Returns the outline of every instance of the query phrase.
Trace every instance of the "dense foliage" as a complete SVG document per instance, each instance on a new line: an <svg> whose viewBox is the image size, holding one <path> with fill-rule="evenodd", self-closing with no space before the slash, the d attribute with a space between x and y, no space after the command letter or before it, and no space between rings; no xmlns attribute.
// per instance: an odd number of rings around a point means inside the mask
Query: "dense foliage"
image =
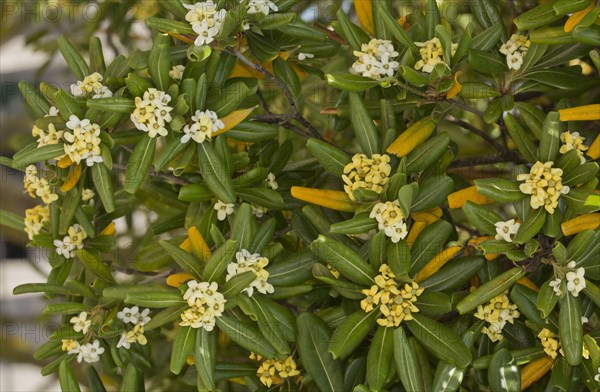
<svg viewBox="0 0 600 392"><path fill-rule="evenodd" d="M600 61L597 1L498 2L487 0L463 2L356 0L349 13L341 9L326 23L306 23L297 12L294 0L209 1L198 3L164 1L159 16L145 19L154 32L152 49L117 56L106 66L99 38L90 38L88 60L63 36L56 42L76 80L67 92L48 83L19 85L34 121L32 143L1 163L24 172L25 191L40 204L21 215L2 211L2 224L27 232L31 245L43 249L52 268L47 283L19 285L14 294L43 292L50 301L43 314L59 317L63 325L34 353L45 376L58 372L62 390L118 390L206 390L441 391L598 390L600 383L600 194L598 187Z"/></svg>

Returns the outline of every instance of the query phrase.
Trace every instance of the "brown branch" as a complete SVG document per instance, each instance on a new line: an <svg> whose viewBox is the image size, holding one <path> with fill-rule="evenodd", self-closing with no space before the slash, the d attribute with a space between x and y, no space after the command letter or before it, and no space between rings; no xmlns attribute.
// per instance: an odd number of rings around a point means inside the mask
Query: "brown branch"
<svg viewBox="0 0 600 392"><path fill-rule="evenodd" d="M505 152L507 151L506 147L496 141L489 135L483 131L467 122L456 118L454 116L448 115L446 120L454 124L459 126L477 135L485 140L490 144L497 150L500 152Z"/></svg>
<svg viewBox="0 0 600 392"><path fill-rule="evenodd" d="M527 163L521 156L513 151L508 151L498 154L493 155L481 156L469 157L455 160L449 167L451 168L472 167L476 166L493 164L498 163L509 163L509 162L522 164L520 163Z"/></svg>

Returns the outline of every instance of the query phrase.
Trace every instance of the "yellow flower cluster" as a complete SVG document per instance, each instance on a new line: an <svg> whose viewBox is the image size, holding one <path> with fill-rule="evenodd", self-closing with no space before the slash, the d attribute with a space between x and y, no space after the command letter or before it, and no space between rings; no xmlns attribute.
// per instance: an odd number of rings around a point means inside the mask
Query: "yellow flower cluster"
<svg viewBox="0 0 600 392"><path fill-rule="evenodd" d="M517 34L513 34L509 40L501 46L500 51L502 54L506 55L506 59L507 65L509 69L519 70L523 64L524 58L529 48L531 43L526 36L521 35Z"/></svg>
<svg viewBox="0 0 600 392"><path fill-rule="evenodd" d="M38 171L36 165L30 165L25 169L24 183L24 187L25 191L29 193L32 198L40 197L44 203L49 204L57 200L58 199L58 195L52 192L52 188L47 178L38 178Z"/></svg>
<svg viewBox="0 0 600 392"><path fill-rule="evenodd" d="M180 326L189 326L193 328L203 328L207 331L212 331L215 325L216 319L222 315L226 301L223 295L217 291L218 287L217 283L200 282L192 280L187 283L188 287L182 299L186 300L190 308L186 309L181 315L181 319Z"/></svg>
<svg viewBox="0 0 600 392"><path fill-rule="evenodd" d="M355 154L352 158L352 162L346 165L343 172L342 178L345 184L344 189L352 200L356 200L352 192L358 189L364 189L371 190L379 194L383 191L383 187L387 184L391 172L390 159L388 155L375 154L370 158L364 154Z"/></svg>
<svg viewBox="0 0 600 392"><path fill-rule="evenodd" d="M425 42L415 42L415 45L421 49L419 49L421 58L415 65L415 70L421 70L427 73L431 73L436 65L439 63L446 64L443 60L443 48L440 40L436 36L434 38ZM451 47L451 54L454 55L459 45L452 42Z"/></svg>
<svg viewBox="0 0 600 392"><path fill-rule="evenodd" d="M378 307L384 317L377 320L378 324L386 327L399 326L403 320L411 320L413 312L420 312L415 303L424 290L415 282L409 283L405 283L403 287L399 286L395 279L395 275L391 270L387 264L382 264L379 270L380 274L375 277L375 284L369 289L361 290L366 297L361 301L361 308L366 312L370 312Z"/></svg>
<svg viewBox="0 0 600 392"><path fill-rule="evenodd" d="M78 164L85 159L87 166L92 166L97 163L103 162L103 158L101 154L101 141L100 136L101 130L99 125L91 122L89 119L79 119L76 115L71 115L66 125L70 131L64 133L63 137L67 143L65 143L64 148L65 153L69 156L70 160Z"/></svg>
<svg viewBox="0 0 600 392"><path fill-rule="evenodd" d="M95 72L83 78L83 81L77 81L77 83L70 86L71 92L75 97L95 98L112 97L112 93L107 87L102 84L103 78L101 74L97 72Z"/></svg>
<svg viewBox="0 0 600 392"><path fill-rule="evenodd" d="M25 227L24 231L28 234L29 240L32 240L35 235L39 234L42 228L45 223L49 222L49 210L47 206L38 205L30 209L26 209L24 221Z"/></svg>
<svg viewBox="0 0 600 392"><path fill-rule="evenodd" d="M123 332L121 338L117 344L117 348L123 347L129 350L131 343L138 343L141 345L146 345L148 341L144 333L144 326L140 324L136 324L134 329L127 332Z"/></svg>
<svg viewBox="0 0 600 392"><path fill-rule="evenodd" d="M62 342L62 348L61 346L62 351L70 351L78 348L79 347L79 343L77 341L70 339L63 339Z"/></svg>
<svg viewBox="0 0 600 392"><path fill-rule="evenodd" d="M150 138L154 138L158 135L162 136L166 136L168 132L166 125L171 122L172 118L170 113L173 109L169 104L172 96L154 88L150 88L144 92L143 97L135 97L135 104L136 108L130 116L131 121L133 122L136 128L147 133Z"/></svg>
<svg viewBox="0 0 600 392"><path fill-rule="evenodd" d="M54 124L50 123L48 127L48 130L44 130L34 125L32 129L32 135L37 138L38 148L43 146L48 145L58 144L63 135L64 131L60 131L55 128Z"/></svg>
<svg viewBox="0 0 600 392"><path fill-rule="evenodd" d="M577 132L565 132L561 134L560 139L564 144L560 148L559 152L562 154L566 154L569 150L576 150L580 158L581 163L585 163L584 151L588 150L588 146L584 144L585 139Z"/></svg>
<svg viewBox="0 0 600 392"><path fill-rule="evenodd" d="M285 360L270 359L266 359L257 370L257 376L259 376L261 382L266 386L270 388L273 383L278 384L282 383L282 380L291 377L297 376L301 373L297 369L297 365L292 356L288 356ZM251 359L260 361L263 357L252 352L249 357Z"/></svg>
<svg viewBox="0 0 600 392"><path fill-rule="evenodd" d="M392 242L396 243L405 238L408 233L404 214L397 200L392 202L388 201L384 203L378 202L373 208L369 217L377 219L379 230L383 230L387 237L391 238Z"/></svg>
<svg viewBox="0 0 600 392"><path fill-rule="evenodd" d="M518 181L526 181L519 186L522 193L531 195L530 205L533 209L537 209L543 207L552 215L558 205L558 200L561 194L567 194L571 188L562 185L562 177L563 171L559 168L552 168L554 162L549 162L543 163L538 161L532 167L529 174L520 174L517 178Z"/></svg>
<svg viewBox="0 0 600 392"><path fill-rule="evenodd" d="M519 317L520 315L515 304L511 304L506 294L501 294L491 299L487 306L479 305L474 316L489 323L489 326L484 327L482 331L494 342L503 340L502 331L507 322L514 323L514 319Z"/></svg>
<svg viewBox="0 0 600 392"><path fill-rule="evenodd" d="M558 339L557 335L548 329L544 328L537 335L540 341L545 353L549 356L554 359L557 357L557 352L564 356L564 352ZM589 352L585 345L582 348L582 356L587 359L589 356Z"/></svg>

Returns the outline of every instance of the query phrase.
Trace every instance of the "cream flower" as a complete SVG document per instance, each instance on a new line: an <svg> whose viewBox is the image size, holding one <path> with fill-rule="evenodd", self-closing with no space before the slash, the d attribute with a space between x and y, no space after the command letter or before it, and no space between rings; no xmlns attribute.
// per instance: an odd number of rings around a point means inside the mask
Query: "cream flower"
<svg viewBox="0 0 600 392"><path fill-rule="evenodd" d="M268 0L250 0L247 6L247 14L255 14L260 13L264 15L269 15L271 10L277 12L278 8L272 1Z"/></svg>
<svg viewBox="0 0 600 392"><path fill-rule="evenodd" d="M40 233L44 225L49 222L49 210L47 206L38 205L31 209L26 209L25 213L24 224L25 226L24 230L28 235L29 240L33 240L34 236Z"/></svg>
<svg viewBox="0 0 600 392"><path fill-rule="evenodd" d="M212 135L220 129L224 128L223 122L218 118L216 113L209 110L203 111L197 110L191 118L193 122L192 124L186 124L183 129L184 135L181 139L181 143L186 143L191 139L198 143L201 143L212 138Z"/></svg>
<svg viewBox="0 0 600 392"><path fill-rule="evenodd" d="M263 294L273 294L274 288L271 284L267 282L270 273L264 269L268 265L269 261L266 257L262 257L257 253L251 254L245 249L243 249L235 254L236 260L227 266L226 281L229 281L232 277L245 272L253 272L256 276L255 280L247 287L243 290L248 296L252 296L255 290Z"/></svg>
<svg viewBox="0 0 600 392"><path fill-rule="evenodd" d="M432 39L424 42L415 42L415 45L420 48L419 51L422 58L416 62L414 68L423 72L431 73L437 64L443 64L447 65L444 61L443 57L444 51L440 40L436 36ZM454 55L458 47L458 44L451 43L451 54ZM449 62L449 59L445 60Z"/></svg>
<svg viewBox="0 0 600 392"><path fill-rule="evenodd" d="M371 158L364 154L355 154L352 159L352 162L346 165L343 172L342 179L345 184L344 189L352 200L356 200L353 192L358 189L362 189L371 190L378 194L380 194L389 180L389 176L391 172L390 159L388 155L373 154Z"/></svg>
<svg viewBox="0 0 600 392"><path fill-rule="evenodd" d="M304 53L300 52L299 54L298 52L298 59L299 61L303 61L307 59L311 59L315 57L315 55L310 53Z"/></svg>
<svg viewBox="0 0 600 392"><path fill-rule="evenodd" d="M77 81L77 83L70 86L71 94L77 97L94 98L112 97L112 93L107 87L102 84L103 79L102 75L97 72L92 74L85 77L83 81Z"/></svg>
<svg viewBox="0 0 600 392"><path fill-rule="evenodd" d="M87 189L83 189L81 197L82 198L82 202L84 202L84 203L89 201L95 197L95 193L92 189L86 188Z"/></svg>
<svg viewBox="0 0 600 392"><path fill-rule="evenodd" d="M81 364L82 360L88 363L94 363L99 361L99 356L106 350L102 347L100 347L100 341L96 339L93 343L89 343L79 346L76 350L72 350L67 353L72 354L77 354L77 361Z"/></svg>
<svg viewBox="0 0 600 392"><path fill-rule="evenodd" d="M219 200L218 199L213 208L217 211L217 218L220 222L221 221L225 220L227 216L233 214L234 210L235 204L231 203L226 203Z"/></svg>
<svg viewBox="0 0 600 392"><path fill-rule="evenodd" d="M532 167L529 174L520 174L517 178L518 181L524 181L519 187L521 191L525 194L531 195L530 201L530 205L534 210L544 206L548 213L553 214L558 205L560 195L569 193L570 187L562 185L562 177L563 171L559 168L553 168L553 162L536 162Z"/></svg>
<svg viewBox="0 0 600 392"><path fill-rule="evenodd" d="M495 223L496 231L497 235L496 233L495 240L503 240L509 243L513 241L513 237L517 232L520 226L520 223L516 222L515 219L512 219L508 221L500 221Z"/></svg>
<svg viewBox="0 0 600 392"><path fill-rule="evenodd" d="M194 43L197 46L201 46L206 45L214 41L214 38L220 33L222 24L226 14L226 10L217 10L216 5L212 0L209 0L205 2L200 2L193 4L182 4L189 10L186 15L186 19L191 25L193 30L198 36Z"/></svg>
<svg viewBox="0 0 600 392"><path fill-rule="evenodd" d="M586 287L585 274L585 270L582 266L576 269L566 273L567 286L567 290L576 298L582 290Z"/></svg>
<svg viewBox="0 0 600 392"><path fill-rule="evenodd" d="M87 319L88 315L87 312L82 312L77 316L75 316L70 319L70 323L73 324L73 328L75 332L81 332L86 335L88 331L92 321Z"/></svg>
<svg viewBox="0 0 600 392"><path fill-rule="evenodd" d="M514 323L514 320L520 316L516 305L511 303L510 302L506 294L501 294L491 299L489 303L484 305L479 305L474 315L477 318L485 321L490 324L483 328L482 331L484 333L494 342L503 340L502 330L507 323Z"/></svg>
<svg viewBox="0 0 600 392"><path fill-rule="evenodd" d="M556 296L562 296L562 294L563 294L560 286L561 286L562 281L560 278L556 278L549 283L549 286L552 287L553 290Z"/></svg>
<svg viewBox="0 0 600 392"><path fill-rule="evenodd" d="M49 204L57 200L58 200L58 195L52 192L52 187L47 178L38 178L38 171L36 165L30 165L25 169L24 184L24 189L33 198L40 197L44 203Z"/></svg>
<svg viewBox="0 0 600 392"><path fill-rule="evenodd" d="M169 76L173 79L178 81L182 80L185 67L184 65L174 65L169 72Z"/></svg>
<svg viewBox="0 0 600 392"><path fill-rule="evenodd" d="M399 62L394 60L399 54L394 48L391 41L387 40L372 39L368 44L361 44L361 51L354 51L354 56L358 59L352 64L351 72L361 75L365 77L378 80L387 77L393 77L400 65ZM299 60L311 57L305 56L301 59L299 55Z"/></svg>
<svg viewBox="0 0 600 392"><path fill-rule="evenodd" d="M571 150L576 150L580 158L582 164L586 162L584 155L584 152L589 148L584 143L585 139L577 132L565 132L561 134L560 138L563 143L559 150L560 154L564 154Z"/></svg>
<svg viewBox="0 0 600 392"><path fill-rule="evenodd" d="M267 176L267 181L266 179L267 187L268 187L274 190L277 190L279 186L278 185L275 174L269 172Z"/></svg>
<svg viewBox="0 0 600 392"><path fill-rule="evenodd" d="M166 136L168 132L166 125L171 122L172 118L170 112L174 109L168 104L171 100L171 96L162 91L150 87L148 90L144 92L143 97L135 97L135 104L136 108L130 116L131 120L134 124L136 128L147 133L150 138L154 138L158 135L162 136Z"/></svg>
<svg viewBox="0 0 600 392"><path fill-rule="evenodd" d="M526 36L521 35L517 34L513 34L509 40L500 47L500 52L506 56L507 65L509 69L518 70L520 69L523 63L524 58L530 46L530 42Z"/></svg>
<svg viewBox="0 0 600 392"><path fill-rule="evenodd" d="M67 143L64 144L64 151L74 163L79 164L82 160L86 161L87 166L92 166L97 163L103 162L100 146L101 142L100 135L101 130L99 125L92 123L87 119L80 120L77 116L71 115L66 125L71 132L65 131L63 137Z"/></svg>
<svg viewBox="0 0 600 392"><path fill-rule="evenodd" d="M37 137L38 147L41 147L47 145L52 145L57 144L61 141L64 131L60 131L56 129L54 124L50 123L47 130L44 130L34 125L32 129L32 136Z"/></svg>
<svg viewBox="0 0 600 392"><path fill-rule="evenodd" d="M187 301L190 307L181 314L180 326L189 326L193 328L202 328L208 331L213 331L215 324L215 320L223 314L226 301L223 295L218 290L218 284L215 282L210 283L206 282L199 282L195 280L187 282L188 288L182 298Z"/></svg>

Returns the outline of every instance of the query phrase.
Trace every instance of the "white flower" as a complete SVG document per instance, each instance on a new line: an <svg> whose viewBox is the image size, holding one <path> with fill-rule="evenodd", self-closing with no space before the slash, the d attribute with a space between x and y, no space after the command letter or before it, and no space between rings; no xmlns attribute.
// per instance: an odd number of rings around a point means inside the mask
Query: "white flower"
<svg viewBox="0 0 600 392"><path fill-rule="evenodd" d="M274 190L277 190L278 188L278 184L276 180L276 177L274 173L269 172L267 176L267 186L270 188Z"/></svg>
<svg viewBox="0 0 600 392"><path fill-rule="evenodd" d="M298 60L302 61L306 59L311 59L315 57L315 55L310 53L304 53L300 52L299 54L298 52Z"/></svg>
<svg viewBox="0 0 600 392"><path fill-rule="evenodd" d="M169 72L169 76L175 80L179 80L178 81L182 79L184 70L185 70L185 66L183 65L174 65Z"/></svg>
<svg viewBox="0 0 600 392"><path fill-rule="evenodd" d="M265 15L269 15L270 10L277 12L278 8L274 3L269 0L250 0L247 7L247 13L252 14L261 13Z"/></svg>
<svg viewBox="0 0 600 392"><path fill-rule="evenodd" d="M397 243L408 235L407 225L404 219L404 214L397 199L392 202L378 203L373 207L369 216L377 220L379 230L383 230L385 235L390 238L391 238L392 242Z"/></svg>
<svg viewBox="0 0 600 392"><path fill-rule="evenodd" d="M182 298L186 300L190 308L186 309L181 315L180 326L189 326L193 328L203 328L208 331L213 331L215 324L215 320L222 315L226 301L223 295L218 292L218 284L215 282L200 282L192 280L187 283L188 287Z"/></svg>
<svg viewBox="0 0 600 392"><path fill-rule="evenodd" d="M587 317L583 316L581 318L581 323L584 324L588 323L589 321L589 319Z"/></svg>
<svg viewBox="0 0 600 392"><path fill-rule="evenodd" d="M560 286L562 282L563 281L559 278L556 278L549 283L549 286L552 287L553 290L556 296L560 296L563 294L561 289Z"/></svg>
<svg viewBox="0 0 600 392"><path fill-rule="evenodd" d="M570 271L566 273L567 285L567 290L575 297L579 296L579 292L583 290L586 286L585 277L584 279L585 270L582 266L574 271Z"/></svg>
<svg viewBox="0 0 600 392"><path fill-rule="evenodd" d="M51 106L48 112L49 113L44 116L46 117L53 116L57 116L59 115L59 111L55 106Z"/></svg>
<svg viewBox="0 0 600 392"><path fill-rule="evenodd" d="M105 86L101 83L103 79L102 75L96 72L92 74L85 77L83 81L77 81L77 83L70 86L71 94L77 97L96 98L108 97L112 97L112 92Z"/></svg>
<svg viewBox="0 0 600 392"><path fill-rule="evenodd" d="M64 151L72 161L78 164L84 159L86 162L87 166L92 166L96 163L103 162L100 146L101 142L100 135L101 130L98 124L92 123L87 119L80 120L77 116L71 115L67 124L67 128L73 132L64 132L63 137L67 143L64 144Z"/></svg>
<svg viewBox="0 0 600 392"><path fill-rule="evenodd" d="M266 294L273 293L274 288L271 284L267 282L270 273L264 269L268 265L269 261L266 257L262 257L257 253L251 254L245 249L235 253L236 261L231 263L227 267L226 281L229 281L232 277L245 272L254 272L256 276L255 280L247 287L243 290L248 296L252 296L255 289L262 294Z"/></svg>
<svg viewBox="0 0 600 392"><path fill-rule="evenodd" d="M208 1L196 3L192 5L184 4L184 7L189 10L186 15L186 19L191 25L194 32L198 34L198 36L195 41L195 46L202 46L211 43L220 32L222 23L225 17L226 13L225 9L217 11L216 6L211 0Z"/></svg>
<svg viewBox="0 0 600 392"><path fill-rule="evenodd" d="M520 69L523 63L523 56L520 51L519 53L518 51L513 53L506 56L507 66L508 64L509 69L518 70Z"/></svg>
<svg viewBox="0 0 600 392"><path fill-rule="evenodd" d="M137 306L133 306L135 307L129 308L125 307L123 310L117 313L117 318L121 320L125 323L129 323L136 324L139 316L139 307Z"/></svg>
<svg viewBox="0 0 600 392"><path fill-rule="evenodd" d="M252 211L253 215L259 218L261 218L268 210L267 208L253 204L251 204Z"/></svg>
<svg viewBox="0 0 600 392"><path fill-rule="evenodd" d="M75 332L82 332L83 334L87 334L88 330L91 325L91 320L87 320L87 316L88 316L87 312L82 312L77 316L75 316L70 319L70 323L73 324L73 328Z"/></svg>
<svg viewBox="0 0 600 392"><path fill-rule="evenodd" d="M595 381L600 382L600 367L598 367L597 372L597 373L594 378Z"/></svg>
<svg viewBox="0 0 600 392"><path fill-rule="evenodd" d="M516 222L514 218L505 222L501 221L495 223L496 230L496 234L495 239L498 240L503 240L507 242L512 242L514 236L517 232L520 226L520 223Z"/></svg>
<svg viewBox="0 0 600 392"><path fill-rule="evenodd" d="M151 310L147 308L142 311L143 312L138 313L138 316L136 321L134 324L140 325L143 326L147 324L151 319L148 315L150 311Z"/></svg>
<svg viewBox="0 0 600 392"><path fill-rule="evenodd" d="M149 137L153 138L158 135L165 136L169 133L166 126L172 119L170 112L174 109L168 104L171 100L171 96L162 91L150 87L148 90L144 92L143 97L135 97L135 104L136 108L130 117L136 128L142 131L147 132Z"/></svg>
<svg viewBox="0 0 600 392"><path fill-rule="evenodd" d="M424 42L415 42L415 45L421 49L419 49L421 57L416 63L414 68L430 74L438 63L447 65L444 61L443 57L444 51L440 40L436 36L432 39ZM451 55L454 55L459 44L451 43ZM449 58L444 60L449 61Z"/></svg>
<svg viewBox="0 0 600 392"><path fill-rule="evenodd" d="M70 238L67 235L62 241L58 240L54 240L53 243L56 249L57 254L62 256L68 259L75 257L75 252L77 249L76 245L71 242Z"/></svg>
<svg viewBox="0 0 600 392"><path fill-rule="evenodd" d="M77 360L81 364L82 360L88 363L94 363L99 361L99 357L105 350L102 346L101 348L99 340L94 340L93 344L89 343L79 346L79 349L70 350L69 353L78 353Z"/></svg>
<svg viewBox="0 0 600 392"><path fill-rule="evenodd" d="M95 196L95 192L91 189L90 189L87 188L82 191L82 195L81 195L83 203L84 202L86 202L94 198Z"/></svg>
<svg viewBox="0 0 600 392"><path fill-rule="evenodd" d="M358 58L353 64L351 70L354 73L359 74L365 77L378 80L384 77L392 77L399 67L400 63L392 59L396 58L399 54L394 48L391 41L385 40L372 39L368 44L361 44L361 51L354 51L353 54Z"/></svg>
<svg viewBox="0 0 600 392"><path fill-rule="evenodd" d="M131 344L127 338L127 332L123 332L119 341L116 347L118 348L123 347L126 349L130 349Z"/></svg>
<svg viewBox="0 0 600 392"><path fill-rule="evenodd" d="M186 143L191 139L198 143L201 143L212 138L213 134L224 128L224 123L220 120L215 112L209 110L203 111L197 110L191 118L193 122L192 124L186 124L183 129L184 135L181 139L181 143Z"/></svg>
<svg viewBox="0 0 600 392"><path fill-rule="evenodd" d="M214 208L217 212L217 217L219 221L221 221L225 220L227 216L233 214L235 205L232 203L225 203L219 200L218 199L214 206Z"/></svg>

